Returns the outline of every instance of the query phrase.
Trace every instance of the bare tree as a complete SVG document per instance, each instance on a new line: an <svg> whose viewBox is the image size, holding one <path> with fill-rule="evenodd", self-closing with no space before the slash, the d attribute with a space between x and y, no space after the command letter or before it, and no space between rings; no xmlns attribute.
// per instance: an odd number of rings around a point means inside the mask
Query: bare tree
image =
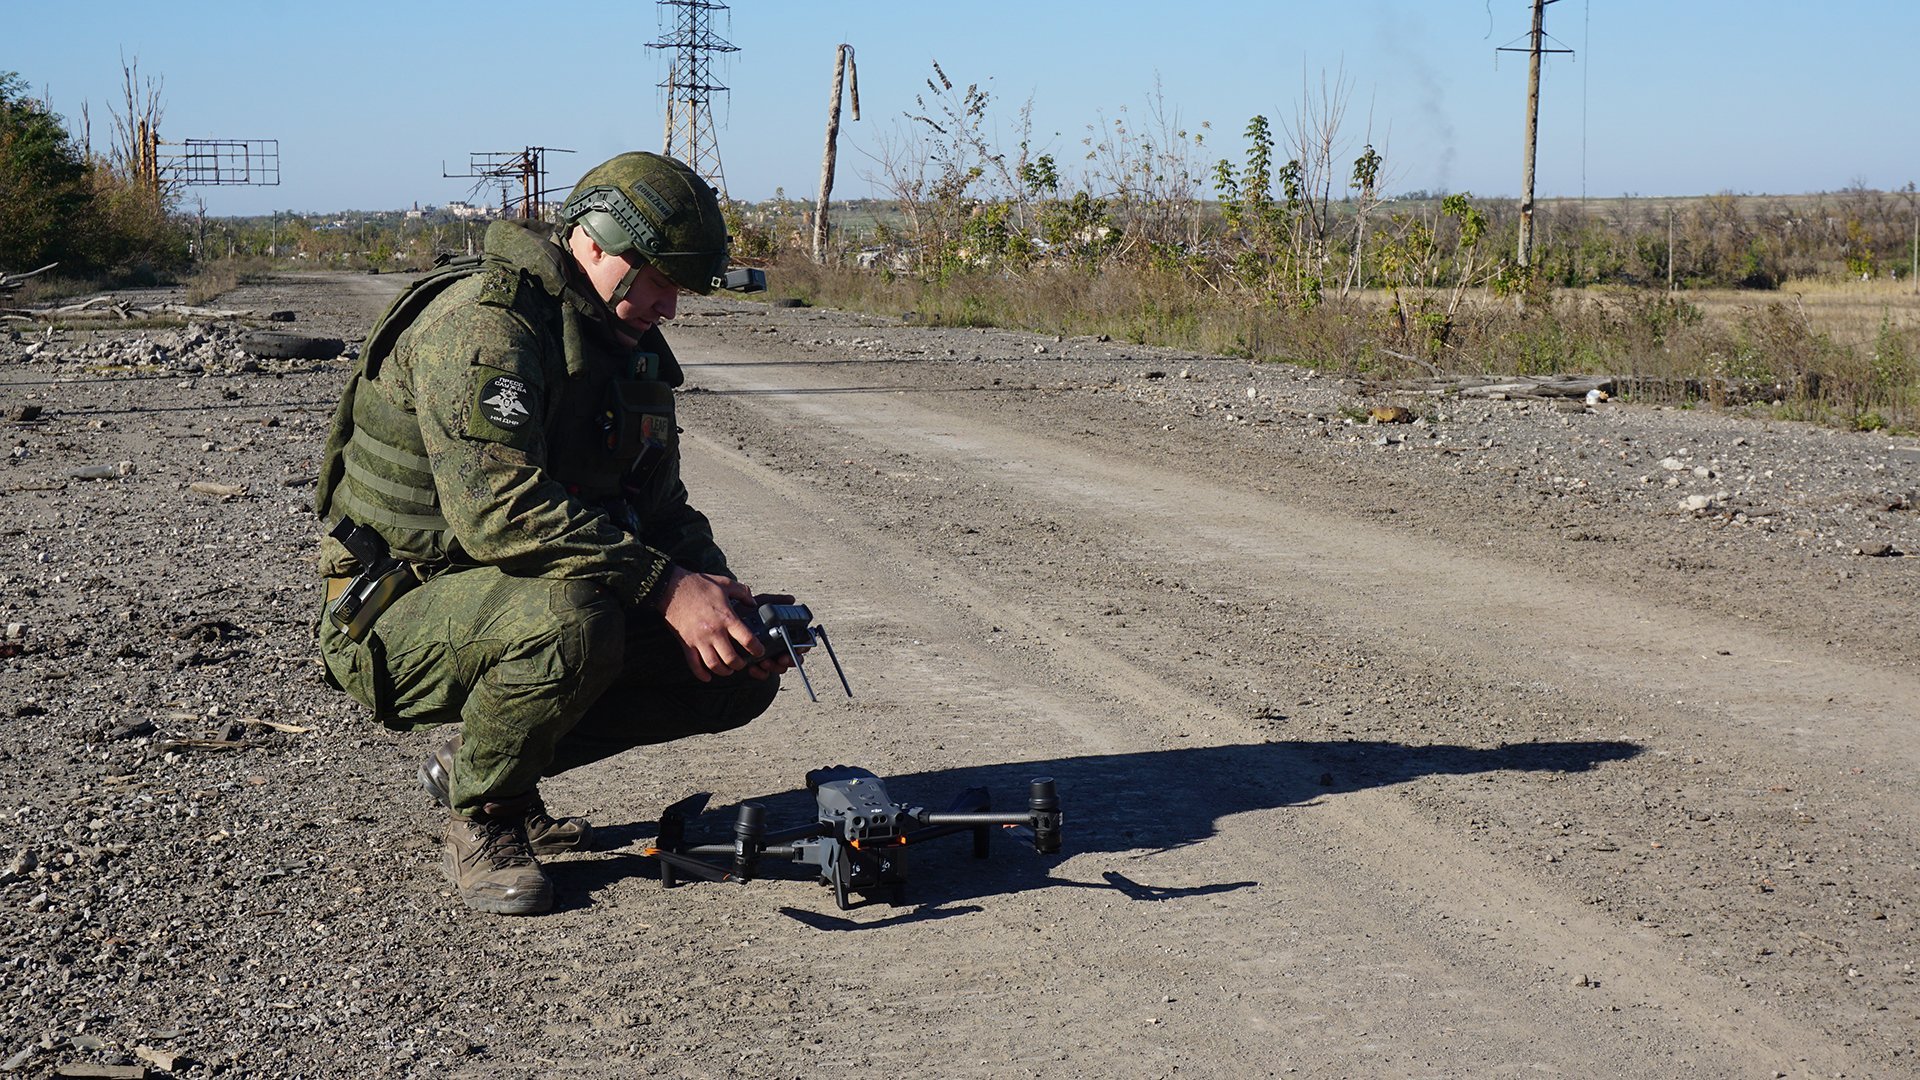
<svg viewBox="0 0 1920 1080"><path fill-rule="evenodd" d="M1195 160L1194 150L1203 145L1205 124L1197 131L1188 131L1167 104L1157 75L1145 124L1132 125L1125 114L1089 126L1086 140L1088 167L1087 188L1115 201L1114 217L1129 246L1142 242L1157 248L1193 248L1199 244L1202 170Z"/></svg>
<svg viewBox="0 0 1920 1080"><path fill-rule="evenodd" d="M139 187L159 196L163 195L158 159L159 125L163 115L161 100L162 81L151 77L143 81L139 77L137 56L130 62L122 54L124 112L109 108L113 123L113 142L109 159L111 166Z"/></svg>
<svg viewBox="0 0 1920 1080"><path fill-rule="evenodd" d="M1289 215L1294 264L1301 277L1299 285L1304 293L1326 278L1331 255L1331 194L1338 168L1336 162L1344 150L1340 133L1353 83L1341 68L1330 79L1323 69L1317 93L1303 71L1302 90L1292 121L1283 126L1291 159L1281 178Z"/></svg>

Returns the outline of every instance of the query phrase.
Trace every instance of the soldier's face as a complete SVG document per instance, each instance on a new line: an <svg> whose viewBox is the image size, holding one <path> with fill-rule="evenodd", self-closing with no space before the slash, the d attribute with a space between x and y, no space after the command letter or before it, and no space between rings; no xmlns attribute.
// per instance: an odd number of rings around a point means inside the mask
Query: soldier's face
<svg viewBox="0 0 1920 1080"><path fill-rule="evenodd" d="M571 241L571 250L601 299L606 302L619 321L620 325L635 341L655 326L676 316L680 288L654 266L642 265L624 292L620 291L621 283L636 266L628 257L608 254L590 239L583 230L576 230Z"/></svg>
<svg viewBox="0 0 1920 1080"><path fill-rule="evenodd" d="M658 324L676 317L680 288L652 265L644 265L623 296L609 298L610 307L623 326L637 339Z"/></svg>

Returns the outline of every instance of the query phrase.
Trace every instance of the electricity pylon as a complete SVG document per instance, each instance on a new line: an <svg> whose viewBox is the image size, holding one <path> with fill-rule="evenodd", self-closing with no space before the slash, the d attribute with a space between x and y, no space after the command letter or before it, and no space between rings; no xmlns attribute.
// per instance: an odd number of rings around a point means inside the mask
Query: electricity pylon
<svg viewBox="0 0 1920 1080"><path fill-rule="evenodd" d="M727 10L729 5L711 0L656 0L673 24L673 30L659 41L648 43L649 48L675 50L667 80L657 84L667 91L664 152L685 162L714 185L725 199L727 191L710 108L711 98L730 89L716 82L712 69L712 55L740 51L711 30L712 13Z"/></svg>

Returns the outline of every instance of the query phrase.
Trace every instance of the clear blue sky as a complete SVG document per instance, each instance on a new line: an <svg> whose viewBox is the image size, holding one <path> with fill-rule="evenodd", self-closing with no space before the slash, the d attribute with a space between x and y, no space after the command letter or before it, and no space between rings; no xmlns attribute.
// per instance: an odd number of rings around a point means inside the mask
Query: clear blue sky
<svg viewBox="0 0 1920 1080"><path fill-rule="evenodd" d="M1385 155L1390 192L1424 189L1513 196L1520 188L1527 58L1495 47L1525 44L1530 0L1220 0L1182 4L1121 0L975 0L934 4L900 0L736 0L714 28L740 49L715 69L732 93L717 104L718 138L730 193L746 200L816 192L835 46L856 46L863 120L843 123L837 197L877 194L878 156L910 126L904 119L936 60L957 83L981 82L994 96L990 115L1011 143L1020 106L1031 100L1035 149L1052 152L1073 180L1090 123L1147 120L1154 87L1184 128L1212 125L1199 159L1241 158L1250 116L1294 117L1305 81L1343 74L1349 89L1340 158L1350 161L1368 134ZM564 190L591 164L626 149L660 149L666 52L645 47L667 31L653 0L544 5L496 0L280 3L269 0L97 0L83 5L1 0L0 71L14 70L77 128L82 103L90 105L95 144L105 143L109 107L120 105L121 55L138 60L141 76L163 79L163 138L278 138L283 182L276 188L195 188L211 215L392 208L467 198L471 182L440 177L465 170L468 152L563 146L579 153L555 156L552 183ZM1863 183L1886 190L1920 178L1920 110L1911 102L1920 2L1900 0L1562 0L1547 7L1548 34L1578 55L1549 57L1544 78L1537 189L1542 196L1814 192Z"/></svg>

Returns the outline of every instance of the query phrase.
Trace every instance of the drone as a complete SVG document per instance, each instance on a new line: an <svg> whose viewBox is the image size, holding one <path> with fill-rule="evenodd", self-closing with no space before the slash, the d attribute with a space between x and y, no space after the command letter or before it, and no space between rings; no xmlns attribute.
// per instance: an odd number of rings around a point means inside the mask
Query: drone
<svg viewBox="0 0 1920 1080"><path fill-rule="evenodd" d="M839 910L852 908L851 894L873 895L884 892L895 907L905 902L906 847L943 836L971 832L975 859L987 858L993 829L1025 826L1030 832L1035 853L1058 854L1063 817L1054 779L1047 776L1031 780L1024 812L992 812L988 790L981 786L961 792L947 811L934 811L893 801L880 777L859 766L837 765L809 771L805 781L817 804L816 821L793 828L768 831L765 804L749 801L738 805L731 843L688 844L687 821L700 813L710 795L698 794L671 805L661 815L655 845L644 852L658 860L663 888L672 888L683 876L713 881L748 881L759 875L764 859L778 859L811 868L821 884L832 885Z"/></svg>

